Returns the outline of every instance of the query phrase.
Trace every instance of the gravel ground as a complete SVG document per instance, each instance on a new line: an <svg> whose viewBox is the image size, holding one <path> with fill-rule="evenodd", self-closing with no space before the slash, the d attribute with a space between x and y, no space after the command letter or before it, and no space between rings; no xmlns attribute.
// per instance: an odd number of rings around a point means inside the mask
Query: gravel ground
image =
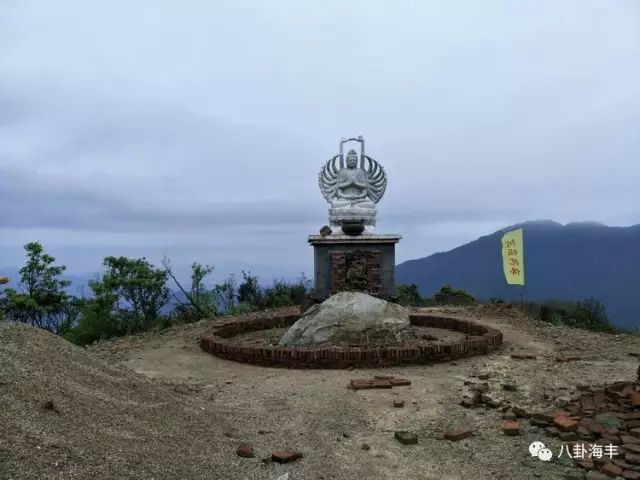
<svg viewBox="0 0 640 480"><path fill-rule="evenodd" d="M442 344L463 340L467 336L463 333L445 329L428 327L411 326L400 333L400 341L391 333L370 334L359 343L343 341L339 342L326 342L320 345L324 347L362 347L366 348L395 346L401 344L405 346L425 346ZM257 347L277 347L280 340L289 328L276 328L272 329L243 333L233 337L233 343ZM299 347L299 349L312 348L316 347Z"/></svg>
<svg viewBox="0 0 640 480"><path fill-rule="evenodd" d="M628 354L640 352L640 338L629 335L608 335L555 327L531 320L510 309L474 308L427 309L432 313L470 318L504 332L505 346L491 354L430 366L413 366L371 370L288 370L233 363L200 351L196 340L212 323L206 322L105 342L84 350L40 330L18 325L0 324L0 479L275 479L288 472L290 479L556 479L583 478L566 458L545 463L528 455L528 444L537 439L549 444L557 457L559 440L547 438L524 422L521 436L503 436L499 409L465 409L458 403L469 387L464 382L479 382L477 375L488 374L489 393L494 398L540 412L575 393L576 385L635 379L638 359ZM410 379L413 385L385 390L348 390L349 379L389 373ZM301 451L305 457L286 465L262 462L272 451L289 448ZM452 444L441 437L448 430L465 426L473 428L474 436ZM418 445L402 445L394 439L394 430L408 430L418 434ZM257 458L244 459L234 453L240 443L252 444ZM513 360L511 353L535 354L538 360ZM559 363L556 356L579 355L583 360ZM517 385L515 392L502 390L504 382ZM405 408L393 408L395 399L405 400Z"/></svg>

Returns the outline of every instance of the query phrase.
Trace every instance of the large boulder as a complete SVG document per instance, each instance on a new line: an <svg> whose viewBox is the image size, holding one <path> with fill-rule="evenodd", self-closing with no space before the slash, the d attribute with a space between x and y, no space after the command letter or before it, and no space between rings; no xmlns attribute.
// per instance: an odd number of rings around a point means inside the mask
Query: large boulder
<svg viewBox="0 0 640 480"><path fill-rule="evenodd" d="M365 339L367 334L380 335L390 335L399 341L401 331L407 328L410 324L408 313L402 306L359 292L346 291L335 294L320 304L312 306L285 334L279 342L280 346L307 346L343 342L360 343Z"/></svg>

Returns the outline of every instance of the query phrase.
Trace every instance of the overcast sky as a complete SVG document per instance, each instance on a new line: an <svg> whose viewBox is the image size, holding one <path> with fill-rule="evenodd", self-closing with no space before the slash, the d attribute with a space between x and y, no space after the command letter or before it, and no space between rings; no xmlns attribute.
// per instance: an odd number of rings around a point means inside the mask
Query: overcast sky
<svg viewBox="0 0 640 480"><path fill-rule="evenodd" d="M312 252L305 239L327 222L327 206L317 187L317 173L324 162L336 153L340 136L365 135L368 151L389 173L388 191L378 206L378 231L405 235L396 252L400 261L447 250L508 225L526 220L548 218L563 222L588 220L623 226L640 223L640 0L434 1L194 1L0 0L0 267L23 264L22 244L37 239L74 273L99 271L102 257L111 254L145 255L156 262L166 252L180 268L195 260L216 265L220 275L248 268L264 277L312 272Z"/></svg>

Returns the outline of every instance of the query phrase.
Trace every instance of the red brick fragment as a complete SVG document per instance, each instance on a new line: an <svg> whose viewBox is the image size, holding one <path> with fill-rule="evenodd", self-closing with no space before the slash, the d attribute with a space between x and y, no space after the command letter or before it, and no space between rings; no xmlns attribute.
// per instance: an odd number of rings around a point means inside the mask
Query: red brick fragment
<svg viewBox="0 0 640 480"><path fill-rule="evenodd" d="M507 435L518 435L519 433L519 422L517 421L512 420L508 420L503 423L502 428L503 433Z"/></svg>
<svg viewBox="0 0 640 480"><path fill-rule="evenodd" d="M640 455L640 444L635 443L632 443L628 444L623 444L620 448L626 452L631 452L631 453Z"/></svg>
<svg viewBox="0 0 640 480"><path fill-rule="evenodd" d="M237 448L236 452L238 456L245 458L253 458L254 454L253 450L251 446L246 444L242 444Z"/></svg>
<svg viewBox="0 0 640 480"><path fill-rule="evenodd" d="M445 433L444 438L451 441L458 441L466 438L472 435L472 430L468 428L461 428Z"/></svg>
<svg viewBox="0 0 640 480"><path fill-rule="evenodd" d="M302 453L295 451L274 451L271 456L272 461L279 463L287 463L298 459L303 457Z"/></svg>
<svg viewBox="0 0 640 480"><path fill-rule="evenodd" d="M628 454L625 454L625 461L631 464L638 465L640 465L640 455L630 453L626 453Z"/></svg>
<svg viewBox="0 0 640 480"><path fill-rule="evenodd" d="M393 386L390 380L386 379L374 379L371 383L371 388L375 388L377 389L382 388L384 389L389 388L389 390Z"/></svg>
<svg viewBox="0 0 640 480"><path fill-rule="evenodd" d="M610 462L608 463L607 463L602 467L600 471L605 474L614 477L618 476L622 474L622 469L618 466L611 462Z"/></svg>
<svg viewBox="0 0 640 480"><path fill-rule="evenodd" d="M563 431L571 431L577 429L578 422L564 415L561 415L554 418L554 425L558 428Z"/></svg>
<svg viewBox="0 0 640 480"><path fill-rule="evenodd" d="M562 357L557 357L556 360L558 362L565 363L563 362L577 361L582 360L582 357L578 356L566 356Z"/></svg>
<svg viewBox="0 0 640 480"><path fill-rule="evenodd" d="M352 389L358 390L363 389L372 388L372 381L368 379L353 379L349 382Z"/></svg>
<svg viewBox="0 0 640 480"><path fill-rule="evenodd" d="M526 354L511 354L511 358L513 359L522 360L530 359L534 360L538 359L536 355Z"/></svg>
<svg viewBox="0 0 640 480"><path fill-rule="evenodd" d="M411 381L407 379L403 378L394 378L389 380L391 384L393 387L398 386L406 386L411 385Z"/></svg>

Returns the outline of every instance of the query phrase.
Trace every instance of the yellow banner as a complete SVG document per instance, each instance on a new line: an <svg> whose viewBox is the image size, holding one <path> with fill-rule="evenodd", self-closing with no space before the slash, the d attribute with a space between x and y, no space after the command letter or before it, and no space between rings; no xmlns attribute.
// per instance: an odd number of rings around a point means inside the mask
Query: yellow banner
<svg viewBox="0 0 640 480"><path fill-rule="evenodd" d="M524 272L523 239L523 229L518 229L506 233L502 238L502 247L503 267L505 278L508 284L525 285Z"/></svg>

